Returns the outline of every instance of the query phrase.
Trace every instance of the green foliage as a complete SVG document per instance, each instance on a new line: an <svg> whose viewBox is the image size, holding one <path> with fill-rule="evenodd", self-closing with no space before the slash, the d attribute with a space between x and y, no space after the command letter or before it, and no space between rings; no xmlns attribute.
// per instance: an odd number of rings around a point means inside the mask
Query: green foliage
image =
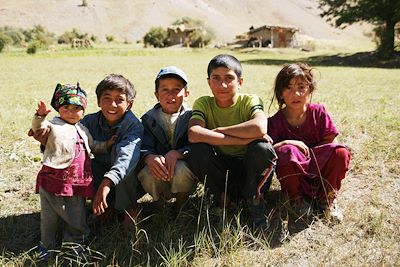
<svg viewBox="0 0 400 267"><path fill-rule="evenodd" d="M189 46L192 47L197 47L201 48L207 45L211 42L212 38L211 34L205 31L203 31L199 29L200 30L196 30L189 34Z"/></svg>
<svg viewBox="0 0 400 267"><path fill-rule="evenodd" d="M58 37L57 43L60 44L68 44L72 43L72 40L76 38L79 39L83 39L88 38L89 34L87 33L83 33L79 30L75 28L73 28L72 31L68 31L64 32L61 36Z"/></svg>
<svg viewBox="0 0 400 267"><path fill-rule="evenodd" d="M25 43L25 37L21 29L19 29L12 27L6 26L0 28L0 33L4 34L10 40L7 44L11 45L20 46L24 45Z"/></svg>
<svg viewBox="0 0 400 267"><path fill-rule="evenodd" d="M202 20L198 20L187 17L182 17L184 18L178 19L171 24L174 25L185 25L187 27L199 27L197 26L203 27L205 26L204 22Z"/></svg>
<svg viewBox="0 0 400 267"><path fill-rule="evenodd" d="M205 23L201 20L198 20L187 17L183 17L183 18L177 20L171 25L184 25L186 29L187 28L195 28L195 30L189 34L189 38L188 42L183 45L187 45L191 47L203 47L207 45L214 39L215 35L213 31L210 28L206 27Z"/></svg>
<svg viewBox="0 0 400 267"><path fill-rule="evenodd" d="M1 32L0 33L0 51L1 53L3 49L4 49L6 45L10 44L12 41L10 37Z"/></svg>
<svg viewBox="0 0 400 267"><path fill-rule="evenodd" d="M154 47L161 48L165 46L167 37L167 31L161 27L152 27L145 35L143 38L143 41L146 48L149 45Z"/></svg>
<svg viewBox="0 0 400 267"><path fill-rule="evenodd" d="M107 35L106 38L107 42L113 42L114 40L115 39L113 35Z"/></svg>
<svg viewBox="0 0 400 267"><path fill-rule="evenodd" d="M376 31L378 40L378 51L383 58L388 58L393 54L394 48L395 25L400 21L400 1L396 0L359 0L355 1L351 0L342 0L338 1L326 0L319 0L319 6L322 10L321 16L326 18L329 21L333 22L336 27L345 27L348 25L358 22L368 22L376 25Z"/></svg>
<svg viewBox="0 0 400 267"><path fill-rule="evenodd" d="M27 48L26 52L29 54L35 54L40 46L40 43L38 41L34 41L30 43Z"/></svg>

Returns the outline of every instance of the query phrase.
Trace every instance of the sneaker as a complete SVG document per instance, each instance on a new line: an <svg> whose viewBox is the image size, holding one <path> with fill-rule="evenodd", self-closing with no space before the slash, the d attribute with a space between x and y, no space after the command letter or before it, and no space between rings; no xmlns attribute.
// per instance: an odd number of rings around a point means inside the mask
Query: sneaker
<svg viewBox="0 0 400 267"><path fill-rule="evenodd" d="M342 211L339 206L337 202L337 201L336 197L329 206L327 205L325 205L324 211L325 217L331 220L332 222L337 223L341 223L343 220L344 216Z"/></svg>
<svg viewBox="0 0 400 267"><path fill-rule="evenodd" d="M248 221L248 225L253 228L251 229L258 230L265 228L268 224L268 219L266 215L267 209L265 203L262 199L254 199L252 200L248 200L247 203Z"/></svg>

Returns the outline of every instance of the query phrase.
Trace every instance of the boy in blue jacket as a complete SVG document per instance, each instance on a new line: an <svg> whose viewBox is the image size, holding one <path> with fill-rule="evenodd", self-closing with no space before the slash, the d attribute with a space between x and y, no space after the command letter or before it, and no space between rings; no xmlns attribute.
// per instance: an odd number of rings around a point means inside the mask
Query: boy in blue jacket
<svg viewBox="0 0 400 267"><path fill-rule="evenodd" d="M187 133L188 123L191 116L191 111L185 106L184 102L189 94L187 87L188 80L186 74L180 69L174 66L170 66L162 68L156 77L155 84L155 95L158 101L156 105L141 117L144 128L144 134L141 152L141 156L144 163L143 169L139 172L138 177L145 191L151 195L154 201L160 203L159 200L167 200L173 197L176 197L175 207L177 212L185 204L190 193L194 190L197 180L193 174L187 166L186 160L186 156L190 148Z"/></svg>
<svg viewBox="0 0 400 267"><path fill-rule="evenodd" d="M143 126L131 110L136 93L135 89L131 82L122 75L114 74L109 74L96 86L96 93L98 105L101 110L95 113L86 115L80 122L87 127L94 140L103 141L113 139L115 141L108 153L102 154L98 154L94 153L94 157L91 161L91 166L96 193L92 205L94 215L101 215L105 213L110 204L116 209L125 212L124 217L124 223L131 223L131 217L137 214L138 185L134 170L140 158L140 148L143 136ZM48 136L48 132L35 132L34 137L43 144Z"/></svg>

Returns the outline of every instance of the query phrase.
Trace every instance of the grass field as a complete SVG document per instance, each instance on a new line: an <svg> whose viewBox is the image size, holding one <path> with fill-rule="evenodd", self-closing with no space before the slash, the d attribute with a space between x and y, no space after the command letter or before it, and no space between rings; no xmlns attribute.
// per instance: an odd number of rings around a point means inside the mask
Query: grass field
<svg viewBox="0 0 400 267"><path fill-rule="evenodd" d="M60 47L57 51L43 52L29 56L22 51L15 50L0 54L0 93L4 97L0 109L0 250L0 266L27 266L37 264L28 251L39 243L39 197L34 192L35 177L40 167L41 156L37 143L26 135L37 101L43 99L49 102L56 83L79 82L89 95L88 113L98 110L94 90L98 82L108 73L121 73L133 82L138 93L133 110L139 117L155 103L154 90L154 78L160 68L167 65L177 65L188 73L190 91L189 104L201 95L210 94L206 81L206 68L209 60L218 53L232 53L243 62L245 82L242 91L258 94L265 101L266 113L272 115L276 110L275 105L268 111L274 78L284 63L300 61L307 61L316 68L318 89L311 100L325 104L340 131L339 141L348 145L352 153L351 168L340 192L339 202L345 213L344 223L332 226L317 217L309 226L299 223L292 225L287 219L279 185L275 178L270 192L267 196L271 226L263 236L257 236L241 223L234 220L221 231L216 232L209 228L203 210L198 224L202 198L193 198L187 211L174 220L169 219L167 210L138 223L136 234L126 234L118 224L107 225L95 230L96 235L90 246L93 250L93 257L88 261L100 266L144 266L339 266L398 266L400 261L400 178L400 116L400 68L352 67L328 59L341 52L331 49L303 52L296 50L226 50L208 49L202 50L180 49L145 50L129 45L104 46L89 50L72 50ZM69 264L65 257L60 257L53 265ZM96 255L102 259L95 262Z"/></svg>

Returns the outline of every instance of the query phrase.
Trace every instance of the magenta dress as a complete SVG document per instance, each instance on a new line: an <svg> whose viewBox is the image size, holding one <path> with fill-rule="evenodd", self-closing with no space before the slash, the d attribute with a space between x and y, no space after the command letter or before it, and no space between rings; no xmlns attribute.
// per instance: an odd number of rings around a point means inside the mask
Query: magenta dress
<svg viewBox="0 0 400 267"><path fill-rule="evenodd" d="M347 158L343 168L339 168L332 172L334 166L327 166L337 164L336 160L332 160L332 156L337 148L346 146L336 143L321 144L325 136L332 135L336 136L339 132L331 119L324 106L317 104L309 104L307 108L307 114L305 122L298 127L294 127L289 124L281 110L268 119L268 134L273 140L276 143L286 140L299 140L304 142L310 149L310 156L305 156L296 146L290 145L284 145L275 149L278 156L278 160L276 172L281 184L283 191L290 192L291 197L296 197L300 194L312 197L322 197L320 178L322 176L326 180L336 180L330 183L333 190L338 190L340 186L340 181L343 179L348 168L349 155L345 156ZM345 154L349 152L346 148ZM287 180L283 181L287 176ZM299 183L298 179L302 179Z"/></svg>
<svg viewBox="0 0 400 267"><path fill-rule="evenodd" d="M41 187L48 192L58 196L78 196L92 198L95 193L89 155L85 148L84 141L77 132L77 139L75 147L75 157L69 167L62 169L56 169L43 165L37 176L36 187L36 192L38 192L40 187Z"/></svg>

